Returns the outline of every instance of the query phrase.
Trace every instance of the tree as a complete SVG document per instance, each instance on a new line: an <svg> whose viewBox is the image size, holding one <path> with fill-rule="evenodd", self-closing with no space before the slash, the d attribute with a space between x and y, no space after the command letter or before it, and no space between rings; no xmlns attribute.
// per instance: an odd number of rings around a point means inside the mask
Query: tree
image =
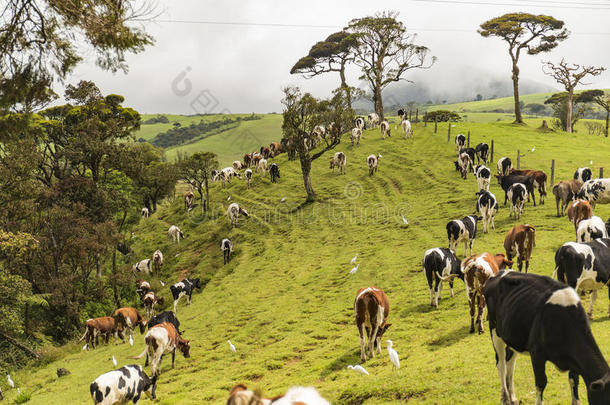
<svg viewBox="0 0 610 405"><path fill-rule="evenodd" d="M388 11L374 14L376 15L352 20L345 29L348 33L355 34L358 43L355 53L355 62L362 70L361 80L366 80L372 95L375 111L383 121L384 117L382 94L383 89L391 83L402 80L405 73L412 69L429 69L435 61L436 57L429 58L429 49L424 46L415 44L416 35L410 35L406 33L406 28L402 22L397 21L398 13Z"/></svg>
<svg viewBox="0 0 610 405"><path fill-rule="evenodd" d="M542 104L536 103L532 103L525 105L525 109L529 111L536 116L541 115L546 111L546 107Z"/></svg>
<svg viewBox="0 0 610 405"><path fill-rule="evenodd" d="M178 163L180 172L183 178L188 182L194 185L198 192L201 199L202 213L209 210L209 182L212 176L212 171L217 169L219 165L216 154L209 152L199 152L185 158L185 159Z"/></svg>
<svg viewBox="0 0 610 405"><path fill-rule="evenodd" d="M510 13L489 20L480 25L479 34L484 37L496 36L504 40L508 43L512 66L512 76L514 97L515 123L522 124L523 122L519 100L519 69L518 64L522 51L526 51L530 55L534 55L552 50L562 41L568 38L569 32L564 28L564 22L550 16L525 13Z"/></svg>
<svg viewBox="0 0 610 405"><path fill-rule="evenodd" d="M579 99L585 102L591 102L595 103L605 110L606 114L605 121L605 135L607 138L609 134L610 114L610 95L605 93L603 90L590 90L580 93L578 96Z"/></svg>
<svg viewBox="0 0 610 405"><path fill-rule="evenodd" d="M562 92L560 93L555 93L544 102L549 105L550 105L553 111L553 115L556 119L554 122L554 127L561 130L565 130L569 125L573 133L573 129L577 121L584 117L589 111L586 100L581 100L578 96L574 97L572 105L568 107L568 101L569 97L567 92ZM568 118L568 108L572 111L570 118Z"/></svg>
<svg viewBox="0 0 610 405"><path fill-rule="evenodd" d="M599 75L606 69L602 67L586 66L575 64L569 65L563 58L557 65L549 61L543 63L543 69L544 73L554 78L559 84L563 85L567 93L567 105L566 132L572 132L573 128L572 121L574 94L575 89L587 75L595 76Z"/></svg>
<svg viewBox="0 0 610 405"><path fill-rule="evenodd" d="M345 71L346 65L354 60L354 55L353 51L357 44L356 36L345 31L340 31L332 34L323 41L317 42L310 50L308 54L297 61L290 71L291 74L303 74L307 79L324 73L333 72L338 72L340 76L341 86L346 92L347 96L347 101L350 108L352 104L352 89L347 83L345 75Z"/></svg>

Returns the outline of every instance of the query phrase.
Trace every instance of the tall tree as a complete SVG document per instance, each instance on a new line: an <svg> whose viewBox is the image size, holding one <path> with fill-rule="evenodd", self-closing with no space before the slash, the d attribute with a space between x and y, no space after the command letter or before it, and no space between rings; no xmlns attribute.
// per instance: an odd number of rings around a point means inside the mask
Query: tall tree
<svg viewBox="0 0 610 405"><path fill-rule="evenodd" d="M308 54L297 61L290 71L291 74L303 74L307 79L324 73L333 72L338 72L340 77L341 88L345 90L347 97L347 101L350 108L352 104L352 89L347 83L345 73L346 65L354 60L354 50L357 45L356 36L345 31L340 31L332 34L323 41L317 42L310 50Z"/></svg>
<svg viewBox="0 0 610 405"><path fill-rule="evenodd" d="M219 165L216 154L209 152L199 152L187 157L178 163L180 172L183 178L188 182L194 185L200 196L201 201L202 213L209 210L209 182L212 177L212 171L218 169Z"/></svg>
<svg viewBox="0 0 610 405"><path fill-rule="evenodd" d="M563 59L557 64L548 61L543 63L543 69L544 73L554 78L559 84L563 85L567 93L567 105L566 132L573 132L573 126L571 125L572 119L574 96L574 89L580 84L586 84L581 81L588 75L595 76L599 75L606 69L602 67L586 66L575 64L569 64Z"/></svg>
<svg viewBox="0 0 610 405"><path fill-rule="evenodd" d="M479 34L485 37L496 36L507 42L512 65L512 76L514 97L515 123L523 124L519 96L519 76L520 72L518 64L522 51L526 51L530 55L534 55L552 50L562 41L568 38L569 32L564 26L564 22L550 16L525 13L510 13L489 20L480 25Z"/></svg>
<svg viewBox="0 0 610 405"><path fill-rule="evenodd" d="M360 79L366 81L372 94L372 98L376 112L383 121L384 117L382 90L390 84L401 80L406 72L412 69L426 69L431 67L435 61L435 57L429 57L430 50L426 47L415 43L416 34L407 34L407 30L403 23L397 20L398 12L385 11L371 16L352 20L344 30L355 35L358 43L355 53L355 59L354 63L362 69L362 75Z"/></svg>

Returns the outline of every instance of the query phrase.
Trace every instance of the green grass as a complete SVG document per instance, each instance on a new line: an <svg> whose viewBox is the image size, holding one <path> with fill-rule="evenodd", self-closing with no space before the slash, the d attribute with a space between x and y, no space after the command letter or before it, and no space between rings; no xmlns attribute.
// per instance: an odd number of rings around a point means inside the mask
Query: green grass
<svg viewBox="0 0 610 405"><path fill-rule="evenodd" d="M498 404L499 386L489 334L469 335L468 305L463 284L457 281L454 299L445 294L437 311L429 307L429 294L420 263L426 249L446 245L445 223L474 212L476 183L472 175L464 182L454 170L455 150L453 139L447 143L447 124L440 124L437 136L420 124L415 126L415 140L404 141L398 133L383 142L377 130L365 131L360 147L351 147L346 139L337 149L347 154L347 175L341 176L328 170L328 154L313 163L312 177L319 201L302 206L305 197L298 162L277 157L282 176L278 184L271 184L267 176L256 175L250 190L238 179L223 190L218 183L212 186L212 206L215 216L208 220L185 214L180 198L164 202L158 211L135 230L135 252L129 263L148 257L159 247L164 253L167 262L159 278L170 284L185 275L201 276L207 283L203 291L194 294L192 306L179 305L178 316L192 347L190 360L177 355L175 370L170 369L170 357L165 358L157 392L159 404L219 404L225 401L229 388L241 382L275 396L294 384L313 385L334 404ZM537 121L526 127L502 123L457 123L452 133L471 131L471 144L494 139L496 160L503 156L515 157L517 148L523 152L522 167L549 170L551 159L556 159L556 181L570 178L577 167L590 164L595 174L601 165L610 171L609 139L578 134L536 132ZM13 377L20 388L32 394L30 404L60 405L90 403L88 384L99 375L114 368L110 359L115 355L120 365L144 362L130 358L144 350L143 336L136 335L134 348L127 344L102 346L94 351L82 352L76 343L64 347L65 357L49 364L16 372ZM387 338L393 340L403 368L393 371L384 346L383 355L363 364L371 375L363 376L345 369L348 364L359 364L359 343L353 315L353 300L359 287L375 285L384 289L389 296L391 308ZM566 218L556 218L553 198L541 207L527 204L522 221L536 226L538 234L530 271L550 275L554 268L554 252L563 242L575 239L573 227ZM505 233L516 223L508 217L508 208L501 207L496 219L496 230L476 238L474 251L501 252ZM535 402L535 387L528 356L519 357L514 380L518 397L524 403ZM610 324L604 292L596 304L593 331L605 357L610 356ZM547 404L567 403L570 397L567 377L548 364ZM233 230L224 214L228 195L252 214ZM234 260L224 267L218 244L227 235L235 242ZM187 237L180 245L170 245L165 233L170 224L179 225ZM369 178L365 160L370 153L382 153L377 174ZM356 275L349 275L351 257L358 253L361 266ZM15 399L16 391L7 389L0 378L7 404ZM595 213L605 219L610 215L609 205L599 205ZM171 294L154 279L152 286L168 299ZM58 380L55 370L64 366L72 373ZM225 340L231 339L239 353L232 355ZM501 200L503 193L495 183L490 190ZM409 228L402 227L401 214L410 220Z"/></svg>

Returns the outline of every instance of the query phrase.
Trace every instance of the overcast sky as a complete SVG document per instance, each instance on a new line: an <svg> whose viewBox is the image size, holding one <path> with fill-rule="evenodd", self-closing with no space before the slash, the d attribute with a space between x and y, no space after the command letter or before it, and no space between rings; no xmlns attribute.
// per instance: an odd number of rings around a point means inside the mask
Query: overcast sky
<svg viewBox="0 0 610 405"><path fill-rule="evenodd" d="M307 80L289 73L290 68L316 42L346 25L351 19L369 15L381 10L397 10L409 31L418 33L418 42L429 47L438 60L432 69L412 74L410 78L447 89L469 80L477 80L481 72L510 77L510 64L505 43L498 38L483 38L475 31L481 22L504 13L520 11L551 15L565 22L572 35L551 53L533 56L525 55L520 60L521 77L558 87L556 83L541 72L540 59L557 61L564 57L567 61L610 68L610 0L555 1L501 0L474 0L346 1L310 0L305 2L283 1L239 1L163 0L158 3L159 20L171 20L234 23L312 25L316 27L287 27L167 22L146 23L145 28L155 39L155 45L138 55L128 55L129 72L112 74L96 67L92 56L77 68L70 82L86 79L95 81L104 93L117 93L126 96L126 104L143 113L167 112L189 114L197 112L281 112L282 86L298 85L318 96L325 96L338 85L338 76L333 73ZM610 88L610 71L591 79L589 88ZM357 72L351 71L351 85L358 85ZM530 4L539 4L545 7L535 7Z"/></svg>

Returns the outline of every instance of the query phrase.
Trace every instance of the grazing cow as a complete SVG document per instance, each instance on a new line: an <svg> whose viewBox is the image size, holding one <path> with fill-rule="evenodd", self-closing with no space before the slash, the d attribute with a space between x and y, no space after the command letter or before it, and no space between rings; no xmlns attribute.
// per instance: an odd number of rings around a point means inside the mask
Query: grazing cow
<svg viewBox="0 0 610 405"><path fill-rule="evenodd" d="M474 167L474 172L478 187L480 192L482 190L489 191L491 172L489 168L483 165L479 165Z"/></svg>
<svg viewBox="0 0 610 405"><path fill-rule="evenodd" d="M312 134L314 134L316 138L320 140L324 138L326 134L326 129L325 127L321 125L316 125L318 126L315 126L312 132Z"/></svg>
<svg viewBox="0 0 610 405"><path fill-rule="evenodd" d="M604 238L608 238L608 234L605 223L599 216L593 216L588 219L584 219L578 223L576 234L576 241L582 243L591 241L595 239Z"/></svg>
<svg viewBox="0 0 610 405"><path fill-rule="evenodd" d="M508 191L513 184L518 183L523 184L526 188L528 202L530 194L531 196L535 207L536 205L534 191L534 182L532 178L528 176L514 175L496 175L498 183L505 192L505 198L504 205L506 205L508 198Z"/></svg>
<svg viewBox="0 0 610 405"><path fill-rule="evenodd" d="M218 177L222 182L222 186L224 187L227 183L231 183L231 180L236 177L241 179L241 175L231 166L230 167L226 167L221 170Z"/></svg>
<svg viewBox="0 0 610 405"><path fill-rule="evenodd" d="M530 356L534 374L536 389L536 404L543 405L543 394L547 381L545 370L546 361L550 361L561 371L569 371L569 379L572 396L571 404L580 404L578 397L578 388L579 376L584 378L590 405L602 405L610 403L610 369L594 339L579 297L572 289L545 276L505 271L489 280L484 288L484 295L487 302L490 334L496 355L496 363L500 380L502 404L520 404L515 394L513 378L517 354L527 352Z"/></svg>
<svg viewBox="0 0 610 405"><path fill-rule="evenodd" d="M470 158L471 162L472 160L471 168L474 167L474 163L476 155L476 153L475 149L471 148L461 148L458 152L458 156L462 154L463 153L467 153Z"/></svg>
<svg viewBox="0 0 610 405"><path fill-rule="evenodd" d="M610 203L610 178L604 178L602 179L589 180L584 183L577 195L577 199L584 199L588 201L594 209L597 203L601 204L605 204Z"/></svg>
<svg viewBox="0 0 610 405"><path fill-rule="evenodd" d="M268 168L268 163L266 159L260 159L257 164L256 168L256 172L263 172L263 173L267 172Z"/></svg>
<svg viewBox="0 0 610 405"><path fill-rule="evenodd" d="M517 256L517 263L519 272L522 272L523 263L525 260L525 271L527 274L529 267L529 262L531 257L532 251L535 246L535 228L530 225L527 224L523 225L517 225L507 232L504 242L504 247L507 259L510 260Z"/></svg>
<svg viewBox="0 0 610 405"><path fill-rule="evenodd" d="M369 170L369 175L372 176L378 169L378 158L379 157L374 154L372 154L367 157L367 163Z"/></svg>
<svg viewBox="0 0 610 405"><path fill-rule="evenodd" d="M520 175L524 175L532 178L533 180L534 187L538 189L540 197L540 204L544 205L546 194L546 189L547 175L542 171L532 170L522 169L524 170L511 169L511 174Z"/></svg>
<svg viewBox="0 0 610 405"><path fill-rule="evenodd" d="M164 322L153 327L148 331L145 337L145 341L147 348L145 366L147 366L150 357L152 375L156 376L160 375L160 370L162 358L165 353L172 353L172 368L174 368L176 349L180 350L185 358L190 358L190 341L182 338L172 323Z"/></svg>
<svg viewBox="0 0 610 405"><path fill-rule="evenodd" d="M457 164L460 170L461 177L466 180L468 171L471 169L473 163L470 156L466 152L459 154Z"/></svg>
<svg viewBox="0 0 610 405"><path fill-rule="evenodd" d="M155 294L153 291L150 291L145 294L142 299L143 304L146 312L146 316L149 318L154 315L154 309L157 304L163 305L164 298Z"/></svg>
<svg viewBox="0 0 610 405"><path fill-rule="evenodd" d="M497 165L498 175L505 176L509 174L512 168L512 162L510 158L506 157L503 157L498 160Z"/></svg>
<svg viewBox="0 0 610 405"><path fill-rule="evenodd" d="M478 165L482 160L486 165L489 161L489 145L485 143L480 143L476 145L475 149L477 161Z"/></svg>
<svg viewBox="0 0 610 405"><path fill-rule="evenodd" d="M149 378L139 365L131 364L101 375L90 384L90 392L94 405L106 405L125 404L129 402L138 403L143 393L153 400L156 400L156 389L157 375Z"/></svg>
<svg viewBox="0 0 610 405"><path fill-rule="evenodd" d="M112 316L114 318L116 326L115 329L115 343L119 337L118 332L126 329L129 333L131 339L133 335L133 331L138 325L140 329L140 333L144 333L146 326L147 322L135 308L130 307L118 308L120 309L115 310ZM123 336L122 340L125 341Z"/></svg>
<svg viewBox="0 0 610 405"><path fill-rule="evenodd" d="M260 153L263 157L264 159L268 159L272 157L273 156L271 151L269 147L261 147Z"/></svg>
<svg viewBox="0 0 610 405"><path fill-rule="evenodd" d="M346 155L342 152L336 152L330 159L330 169L333 171L334 167L338 167L338 173L341 174L345 174L346 162Z"/></svg>
<svg viewBox="0 0 610 405"><path fill-rule="evenodd" d="M282 153L283 149L281 143L275 142L271 142L269 148L274 156L276 156Z"/></svg>
<svg viewBox="0 0 610 405"><path fill-rule="evenodd" d="M190 279L186 278L175 284L170 287L174 301L174 312L177 312L177 307L178 303L183 296L187 296L187 305L190 305L192 294L195 288L201 289L201 283L199 278Z"/></svg>
<svg viewBox="0 0 610 405"><path fill-rule="evenodd" d="M191 191L189 191L184 194L184 200L185 210L186 210L190 211L192 208L194 200L194 193Z"/></svg>
<svg viewBox="0 0 610 405"><path fill-rule="evenodd" d="M235 171L240 170L245 166L239 160L237 160L233 162L232 167L233 167Z"/></svg>
<svg viewBox="0 0 610 405"><path fill-rule="evenodd" d="M249 216L248 212L244 209L238 204L237 203L233 203L228 206L227 213L228 216L232 225L236 227L238 226L238 219L240 215L244 215L245 217Z"/></svg>
<svg viewBox="0 0 610 405"><path fill-rule="evenodd" d="M244 166L245 167L250 167L251 165L252 158L252 154L245 154L243 158Z"/></svg>
<svg viewBox="0 0 610 405"><path fill-rule="evenodd" d="M141 217L144 218L149 218L150 213L148 208L145 207L141 209Z"/></svg>
<svg viewBox="0 0 610 405"><path fill-rule="evenodd" d="M405 110L401 108L401 109L398 110L397 113L398 116L401 123L407 116L407 114Z"/></svg>
<svg viewBox="0 0 610 405"><path fill-rule="evenodd" d="M555 273L558 280L565 283L579 292L592 291L591 302L588 312L589 317L592 317L594 303L597 297L597 290L602 288L607 285L610 280L610 239L596 239L590 242L583 243L567 242L557 250L555 257Z"/></svg>
<svg viewBox="0 0 610 405"><path fill-rule="evenodd" d="M221 250L223 253L223 264L226 264L230 262L230 258L231 254L233 251L233 244L231 240L227 238L225 238L221 241L220 246Z"/></svg>
<svg viewBox="0 0 610 405"><path fill-rule="evenodd" d="M260 160L263 159L263 156L257 153L254 153L252 156L251 163L251 167L253 167L256 169Z"/></svg>
<svg viewBox="0 0 610 405"><path fill-rule="evenodd" d="M142 279L136 281L136 287L137 285L136 293L138 293L141 299L142 300L145 294L152 290L149 282Z"/></svg>
<svg viewBox="0 0 610 405"><path fill-rule="evenodd" d="M151 273L152 269L152 260L150 259L145 259L138 262L132 266L132 270L134 273L137 272L142 272L147 274Z"/></svg>
<svg viewBox="0 0 610 405"><path fill-rule="evenodd" d="M448 281L452 297L454 296L453 287L453 282L454 278L461 278L463 281L463 275L460 268L460 263L455 254L452 250L445 248L432 248L425 252L422 264L429 288L430 294L430 305L438 309L438 302L441 298L442 286L442 281ZM434 280L434 289L432 284Z"/></svg>
<svg viewBox="0 0 610 405"><path fill-rule="evenodd" d="M409 137L413 137L413 133L412 126L410 122L411 121L404 119L401 123L401 127L403 131L404 135L404 139L406 139Z"/></svg>
<svg viewBox="0 0 610 405"><path fill-rule="evenodd" d="M478 197L476 205L476 209L482 218L483 224L483 232L488 233L490 224L493 230L495 230L494 218L498 210L498 205L496 197L490 192L485 190L482 190L477 193Z"/></svg>
<svg viewBox="0 0 610 405"><path fill-rule="evenodd" d="M488 280L498 274L499 271L513 265L511 261L506 259L503 254L492 255L486 252L481 254L469 257L464 259L461 264L461 270L464 275L467 288L471 320L470 333L475 333L475 309L477 313L476 322L479 334L483 333L482 315L486 304L483 290L485 285Z"/></svg>
<svg viewBox="0 0 610 405"><path fill-rule="evenodd" d="M253 173L251 169L249 168L244 171L244 175L247 185L248 188L250 188L250 185L252 178Z"/></svg>
<svg viewBox="0 0 610 405"><path fill-rule="evenodd" d="M581 188L583 183L580 180L572 179L568 181L561 181L553 187L553 193L556 199L557 216L559 217L565 215L565 210L568 206L569 202L575 198L576 194ZM559 207L561 201L561 215Z"/></svg>
<svg viewBox="0 0 610 405"><path fill-rule="evenodd" d="M362 135L362 130L359 128L353 128L351 132L351 145L354 146L354 141L356 141L356 145L359 145L360 139Z"/></svg>
<svg viewBox="0 0 610 405"><path fill-rule="evenodd" d="M574 174L573 179L578 180L583 183L584 183L592 179L592 173L591 169L587 167L582 167L584 168L578 168Z"/></svg>
<svg viewBox="0 0 610 405"><path fill-rule="evenodd" d="M364 129L366 129L366 125L365 122L364 117L359 116L354 119L354 126L362 131Z"/></svg>
<svg viewBox="0 0 610 405"><path fill-rule="evenodd" d="M475 239L476 238L477 222L480 219L475 216L467 216L460 220L459 219L453 220L447 223L446 227L448 239L448 248L453 251L457 252L457 248L460 243L464 243L465 248L464 252L464 256L466 256L466 251L468 247L470 251L470 255L472 255L472 246Z"/></svg>
<svg viewBox="0 0 610 405"><path fill-rule="evenodd" d="M378 287L359 288L354 304L356 323L359 332L361 351L361 362L366 361L365 335L368 340L368 351L372 359L375 357L374 352L376 348L381 354L381 338L385 332L391 325L386 323L390 310L388 298L384 292Z"/></svg>
<svg viewBox="0 0 610 405"><path fill-rule="evenodd" d="M283 395L275 397L271 399L262 398L260 393L250 390L244 384L237 384L230 392L226 405L331 405L328 401L321 397L319 393L312 387L292 387Z"/></svg>
<svg viewBox="0 0 610 405"><path fill-rule="evenodd" d="M376 113L370 113L368 116L368 122L371 127L374 128L378 125L379 125L380 119L379 115Z"/></svg>
<svg viewBox="0 0 610 405"><path fill-rule="evenodd" d="M168 230L168 234L174 243L179 243L180 239L184 239L185 237L180 228L174 225L172 225Z"/></svg>
<svg viewBox="0 0 610 405"><path fill-rule="evenodd" d="M528 197L527 189L525 185L521 183L513 183L509 188L507 192L507 196L510 202L510 210L509 217L514 215L515 220L518 220L523 213L524 204Z"/></svg>
<svg viewBox="0 0 610 405"><path fill-rule="evenodd" d="M211 180L214 182L218 181L220 178L220 172L217 170L213 170L210 172L211 176ZM194 190L194 187L191 182L191 190Z"/></svg>
<svg viewBox="0 0 610 405"><path fill-rule="evenodd" d="M279 167L276 163L272 163L269 168L269 170L271 181L272 183L276 183L278 181L276 180L280 178L280 171Z"/></svg>
<svg viewBox="0 0 610 405"><path fill-rule="evenodd" d="M385 120L381 122L380 126L380 130L382 135L382 139L385 139L387 134L388 137L391 137L391 131L389 122L386 120Z"/></svg>
<svg viewBox="0 0 610 405"><path fill-rule="evenodd" d="M163 265L163 256L162 252L158 249L153 253L153 259L152 257L153 264L153 268L154 272L159 273Z"/></svg>
<svg viewBox="0 0 610 405"><path fill-rule="evenodd" d="M457 136L456 134L455 140L456 150L459 151L465 147L466 143L466 136L462 134L458 134Z"/></svg>
<svg viewBox="0 0 610 405"><path fill-rule="evenodd" d="M118 332L116 329L116 323L114 317L100 317L98 318L88 319L85 323L85 332L78 342L80 342L84 339L86 343L85 348L88 349L90 345L94 349L99 343L99 336L102 336L107 345L110 336L114 335L116 330L118 336Z"/></svg>
<svg viewBox="0 0 610 405"><path fill-rule="evenodd" d="M574 226L576 232L579 224L583 219L590 219L593 215L593 211L591 206L588 201L584 200L577 199L569 206L568 211L568 219Z"/></svg>
<svg viewBox="0 0 610 405"><path fill-rule="evenodd" d="M149 320L147 324L149 329L159 324L166 322L171 323L179 334L181 334L185 331L180 331L180 323L173 311L165 311L161 313L154 316Z"/></svg>

